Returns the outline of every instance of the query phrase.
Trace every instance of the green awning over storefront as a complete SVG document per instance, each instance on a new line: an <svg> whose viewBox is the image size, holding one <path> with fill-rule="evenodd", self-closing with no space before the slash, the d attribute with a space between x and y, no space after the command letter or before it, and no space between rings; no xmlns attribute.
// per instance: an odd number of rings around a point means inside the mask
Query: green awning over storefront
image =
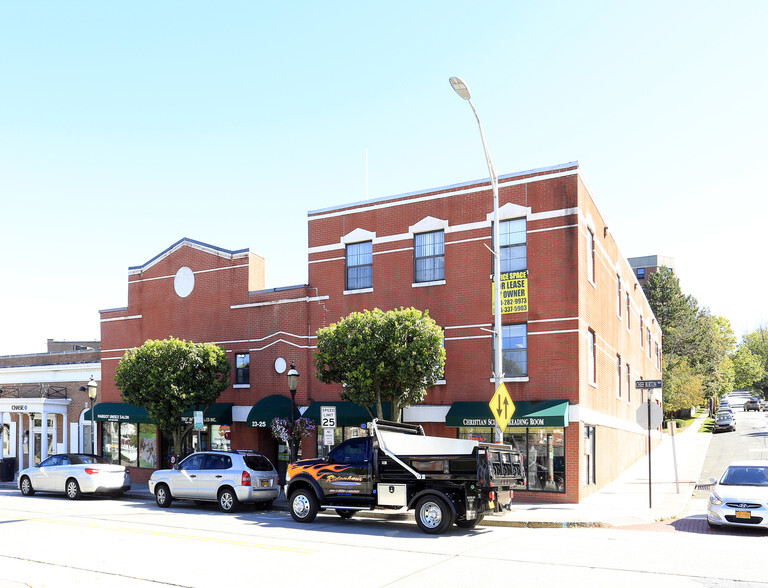
<svg viewBox="0 0 768 588"><path fill-rule="evenodd" d="M182 416L182 422L185 424L192 424L194 419L194 410L204 410L203 421L205 425L232 425L232 408L234 403L212 403L206 410L205 405L200 405L183 413Z"/></svg>
<svg viewBox="0 0 768 588"><path fill-rule="evenodd" d="M307 409L302 416L310 419L320 426L321 406L332 406L336 407L337 426L342 427L348 426L355 427L359 427L360 425L371 421L371 416L365 408L352 402L344 401L314 401ZM391 419L391 402L383 402L382 405L385 419Z"/></svg>
<svg viewBox="0 0 768 588"><path fill-rule="evenodd" d="M148 413L146 408L124 403L116 403L105 402L95 405L93 409L94 415L94 420L100 421L117 422L148 423L153 422ZM87 410L84 415L84 421L91 421L91 410Z"/></svg>
<svg viewBox="0 0 768 588"><path fill-rule="evenodd" d="M291 401L290 397L276 394L265 397L254 404L248 415L246 422L252 427L271 427L272 420L275 418L280 418L288 420L291 418ZM296 419L301 416L297 408L295 414Z"/></svg>
<svg viewBox="0 0 768 588"><path fill-rule="evenodd" d="M569 401L565 400L555 400L553 401L514 401L515 410L507 427L567 427L569 423L568 411ZM446 416L446 425L454 427L495 427L495 420L488 403L479 401L459 401L452 404Z"/></svg>

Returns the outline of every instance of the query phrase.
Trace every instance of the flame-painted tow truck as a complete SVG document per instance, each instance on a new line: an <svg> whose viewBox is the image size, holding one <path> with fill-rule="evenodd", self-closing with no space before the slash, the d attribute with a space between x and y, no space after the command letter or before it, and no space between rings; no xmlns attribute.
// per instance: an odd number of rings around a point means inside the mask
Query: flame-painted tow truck
<svg viewBox="0 0 768 588"><path fill-rule="evenodd" d="M520 452L509 445L468 440L426 436L421 425L404 424L374 419L367 427L370 435L346 440L333 449L326 458L303 460L288 465L285 491L294 521L313 522L319 510L334 509L341 518L349 518L359 511L413 509L418 526L426 533L435 534L443 533L454 524L462 528L475 528L488 513L498 513L510 508L514 485L523 486L525 481Z"/></svg>

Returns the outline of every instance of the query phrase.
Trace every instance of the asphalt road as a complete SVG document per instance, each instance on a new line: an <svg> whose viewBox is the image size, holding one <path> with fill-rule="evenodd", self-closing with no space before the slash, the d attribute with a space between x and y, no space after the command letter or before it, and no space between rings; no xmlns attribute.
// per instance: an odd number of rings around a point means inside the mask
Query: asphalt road
<svg viewBox="0 0 768 588"><path fill-rule="evenodd" d="M58 496L42 495L23 497L9 488L0 490L0 588L23 586L145 586L154 585L206 587L224 585L399 586L539 585L648 587L729 586L768 586L766 567L759 558L748 565L737 554L760 553L768 538L752 534L704 535L693 533L663 533L611 528L573 529L547 529L483 527L470 531L455 528L441 536L424 535L413 523L363 519L343 520L333 514L321 514L312 525L296 524L287 512L246 509L228 516L213 507L182 503L160 510L153 502L143 500L88 498L74 502ZM709 557L705 554L728 554L728 557Z"/></svg>

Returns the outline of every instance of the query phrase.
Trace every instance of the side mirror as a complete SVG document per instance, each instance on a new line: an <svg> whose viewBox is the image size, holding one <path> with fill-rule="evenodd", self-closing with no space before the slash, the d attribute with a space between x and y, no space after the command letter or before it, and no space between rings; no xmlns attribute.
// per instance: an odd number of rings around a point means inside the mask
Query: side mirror
<svg viewBox="0 0 768 588"><path fill-rule="evenodd" d="M717 483L717 479L711 477L710 476L709 481L711 484L715 484Z"/></svg>

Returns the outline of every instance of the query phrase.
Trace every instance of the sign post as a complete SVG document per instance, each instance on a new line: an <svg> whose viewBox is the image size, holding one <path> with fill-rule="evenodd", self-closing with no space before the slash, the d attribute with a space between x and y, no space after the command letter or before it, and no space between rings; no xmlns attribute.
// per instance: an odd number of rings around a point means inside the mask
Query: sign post
<svg viewBox="0 0 768 588"><path fill-rule="evenodd" d="M649 504L649 508L652 508L652 498L651 439L651 430L656 428L663 422L663 411L659 405L651 402L651 389L662 388L662 380L637 380L635 383L635 388L649 390L646 396L647 407L640 406L637 413L637 422L643 427L647 427L648 435L648 442Z"/></svg>
<svg viewBox="0 0 768 588"><path fill-rule="evenodd" d="M323 444L327 446L333 445L334 441L334 435L336 424L336 406L320 406L321 426L323 429Z"/></svg>

